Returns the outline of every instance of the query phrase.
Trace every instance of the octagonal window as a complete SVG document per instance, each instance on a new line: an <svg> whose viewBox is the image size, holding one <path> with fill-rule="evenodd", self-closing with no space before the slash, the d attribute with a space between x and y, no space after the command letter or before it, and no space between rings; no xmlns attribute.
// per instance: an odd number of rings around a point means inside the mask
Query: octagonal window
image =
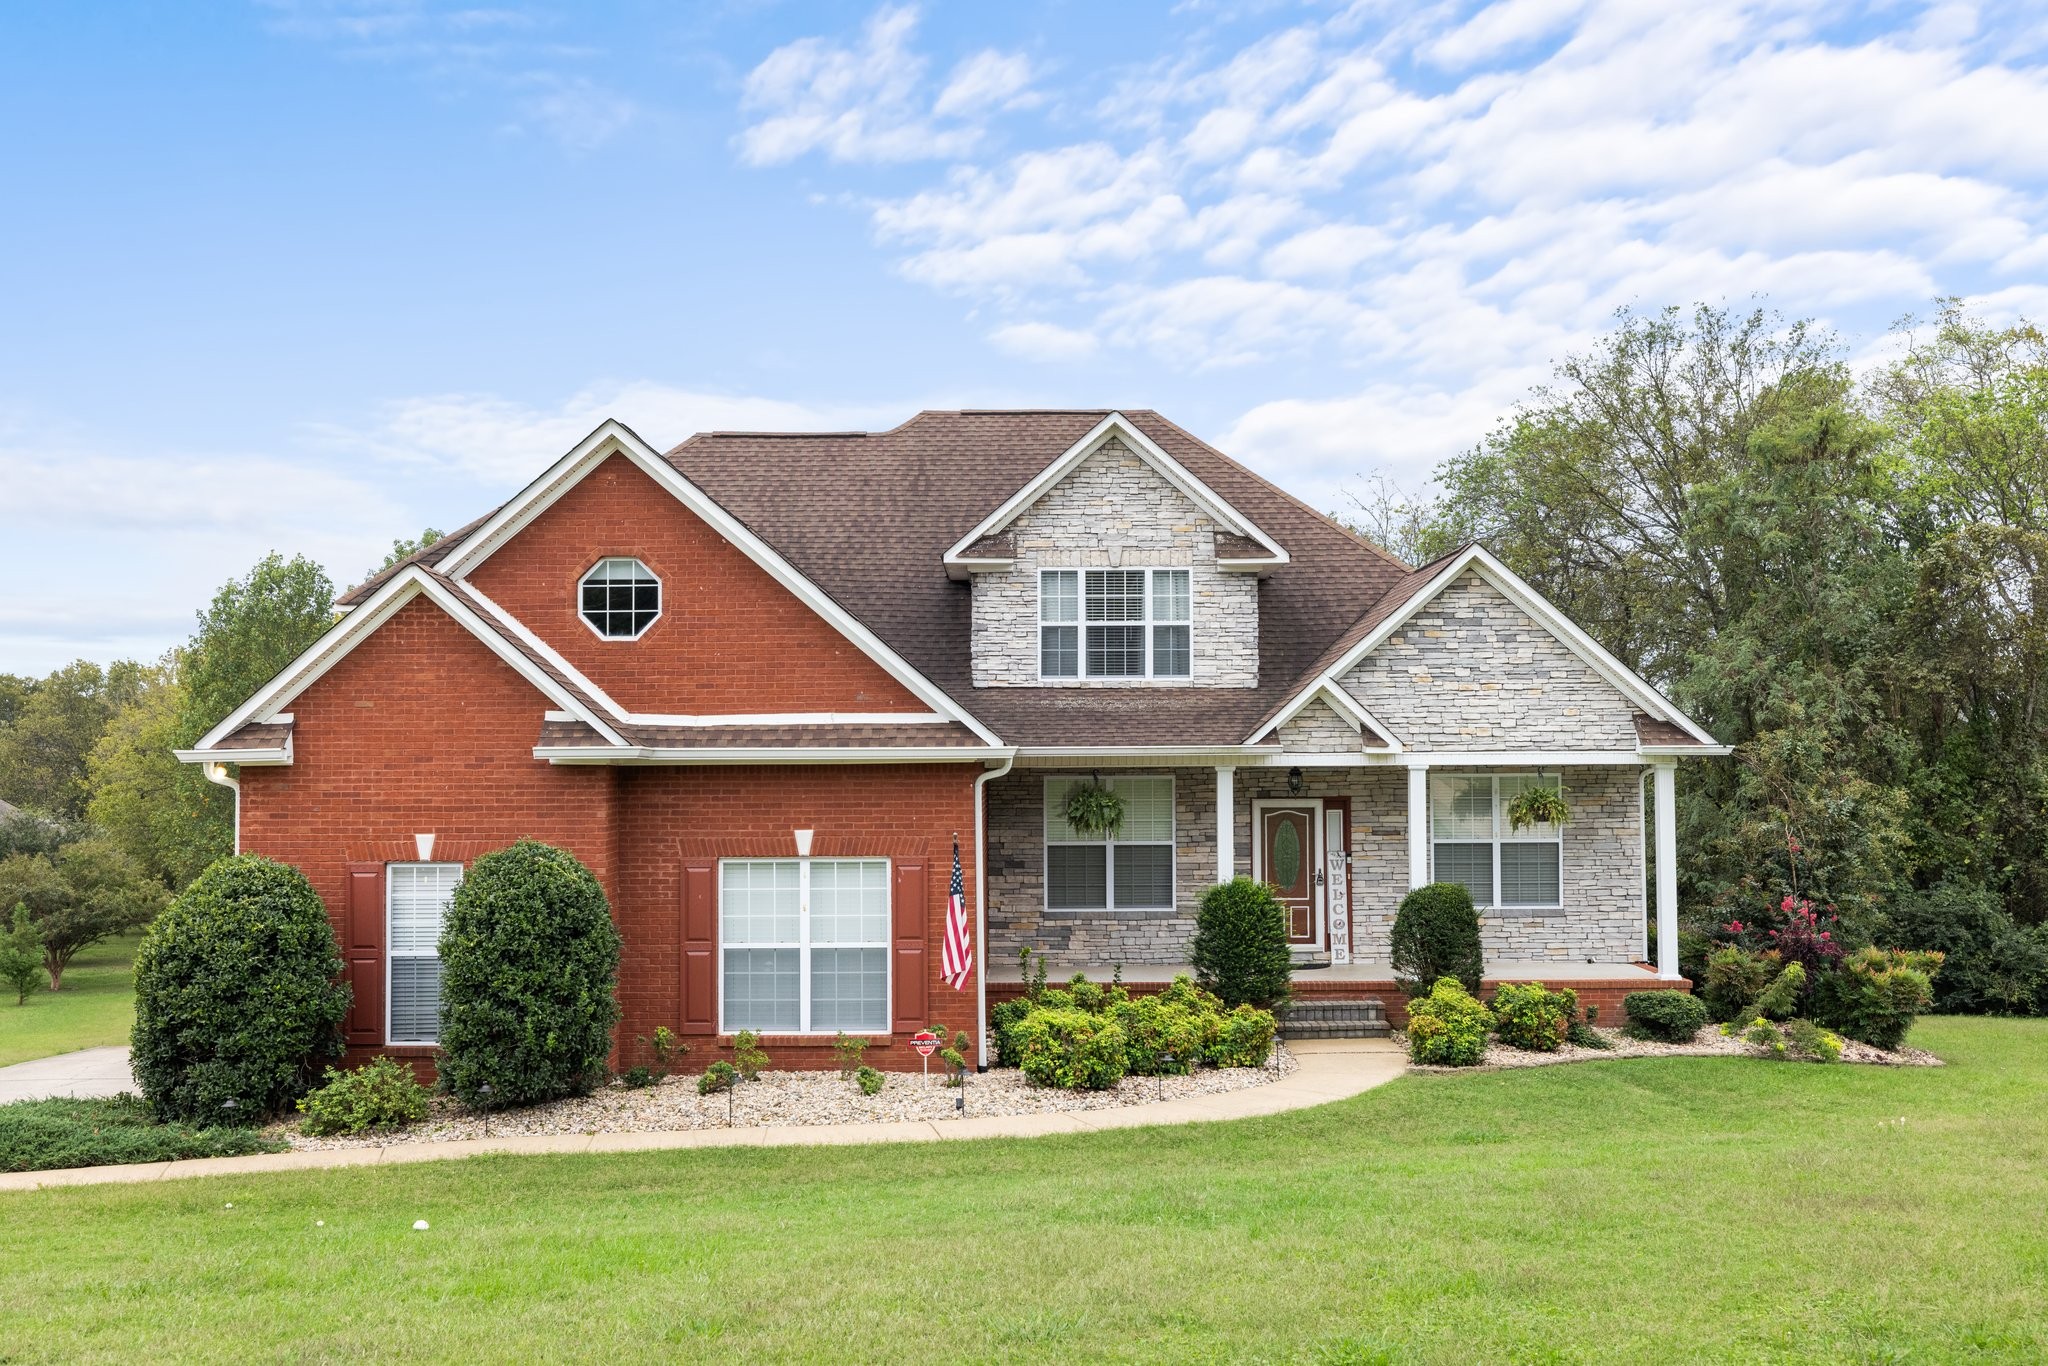
<svg viewBox="0 0 2048 1366"><path fill-rule="evenodd" d="M609 639L635 639L644 633L660 615L661 582L645 564L636 558L612 557L601 560L583 578L579 585L581 618L600 636Z"/></svg>

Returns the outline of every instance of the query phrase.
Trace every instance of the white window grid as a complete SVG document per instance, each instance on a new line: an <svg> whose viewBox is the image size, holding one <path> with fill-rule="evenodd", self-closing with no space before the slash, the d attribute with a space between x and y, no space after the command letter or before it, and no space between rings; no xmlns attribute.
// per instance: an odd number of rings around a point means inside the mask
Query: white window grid
<svg viewBox="0 0 2048 1366"><path fill-rule="evenodd" d="M645 563L634 557L613 556L602 559L580 578L577 591L578 616L593 633L603 640L634 640L645 634L662 615L662 587L659 579Z"/></svg>
<svg viewBox="0 0 2048 1366"><path fill-rule="evenodd" d="M1132 569L1043 569L1039 581L1039 663L1041 680L1192 677L1192 615L1191 574L1187 568ZM1112 651L1112 631L1136 643ZM1135 668L1108 668L1113 654Z"/></svg>
<svg viewBox="0 0 2048 1366"><path fill-rule="evenodd" d="M386 890L385 1037L388 1044L431 1045L437 1043L440 991L437 971L433 992L433 1026L423 1029L398 1027L402 1014L418 1019L418 1007L403 1012L399 1009L400 977L409 991L417 991L417 980L424 963L439 965L439 940L446 914L464 869L460 863L394 863L386 865Z"/></svg>
<svg viewBox="0 0 2048 1366"><path fill-rule="evenodd" d="M1111 791L1154 793L1154 804L1149 821L1142 812L1134 818L1128 801L1124 827L1115 836L1082 837L1063 818L1066 792L1083 779L1070 776L1045 778L1042 871L1046 911L1053 914L1172 909L1177 895L1177 816L1173 775L1120 774L1101 781ZM1104 905L1097 906L1052 907L1052 848L1057 847L1101 847L1104 852ZM1161 904L1119 905L1116 895L1116 860L1118 847L1165 848L1167 852L1167 900ZM1157 799L1163 788L1163 804Z"/></svg>
<svg viewBox="0 0 2048 1366"><path fill-rule="evenodd" d="M719 903L719 1029L722 1034L756 1026L738 1025L727 1016L727 954L733 950L795 951L798 955L797 981L798 1023L795 1029L760 1029L763 1034L888 1033L893 986L892 891L889 860L870 858L740 858L720 860ZM814 1027L813 962L817 950L881 950L883 969L880 1016L872 1025ZM879 891L880 908L871 937L859 936L861 912L841 905L842 893ZM747 901L740 914L754 922L744 942L735 942L730 932L731 893L745 893ZM781 895L794 885L795 907L783 909ZM757 928L767 937L754 937Z"/></svg>
<svg viewBox="0 0 2048 1366"><path fill-rule="evenodd" d="M1492 895L1478 907L1485 910L1553 910L1562 908L1564 877L1562 828L1546 822L1512 831L1506 808L1522 791L1539 786L1555 786L1562 796L1564 789L1562 773L1554 780L1529 773L1440 773L1430 775L1430 856L1435 880L1439 844L1489 845ZM1509 901L1503 897L1502 848L1520 845L1555 847L1558 897L1539 901Z"/></svg>

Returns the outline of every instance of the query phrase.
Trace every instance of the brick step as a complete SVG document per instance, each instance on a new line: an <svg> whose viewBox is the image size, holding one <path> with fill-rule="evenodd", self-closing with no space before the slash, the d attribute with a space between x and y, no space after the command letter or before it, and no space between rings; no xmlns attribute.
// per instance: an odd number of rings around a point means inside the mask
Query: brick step
<svg viewBox="0 0 2048 1366"><path fill-rule="evenodd" d="M1384 1003L1377 999L1351 1000L1319 999L1296 999L1283 1010L1283 1018L1290 1022L1323 1022L1337 1020L1377 1021L1385 1018Z"/></svg>
<svg viewBox="0 0 2048 1366"><path fill-rule="evenodd" d="M1368 1021L1308 1021L1283 1023L1279 1032L1283 1039L1298 1040L1336 1038L1384 1038L1391 1034L1390 1026L1383 1020Z"/></svg>

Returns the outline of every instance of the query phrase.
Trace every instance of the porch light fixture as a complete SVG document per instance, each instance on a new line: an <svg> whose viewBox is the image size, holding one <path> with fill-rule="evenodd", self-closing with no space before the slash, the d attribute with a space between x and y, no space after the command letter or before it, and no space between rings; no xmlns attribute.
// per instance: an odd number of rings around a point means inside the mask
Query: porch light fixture
<svg viewBox="0 0 2048 1366"><path fill-rule="evenodd" d="M1297 766L1291 767L1287 775L1287 787L1290 795L1298 796L1302 791L1304 784L1304 777L1302 769Z"/></svg>

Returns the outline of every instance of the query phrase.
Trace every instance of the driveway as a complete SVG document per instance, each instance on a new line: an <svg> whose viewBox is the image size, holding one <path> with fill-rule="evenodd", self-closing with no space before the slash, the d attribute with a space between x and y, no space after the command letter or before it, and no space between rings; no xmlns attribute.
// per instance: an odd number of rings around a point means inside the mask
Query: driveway
<svg viewBox="0 0 2048 1366"><path fill-rule="evenodd" d="M124 1091L138 1091L130 1070L128 1047L96 1047L0 1068L0 1103L65 1096L82 1098L109 1097Z"/></svg>

